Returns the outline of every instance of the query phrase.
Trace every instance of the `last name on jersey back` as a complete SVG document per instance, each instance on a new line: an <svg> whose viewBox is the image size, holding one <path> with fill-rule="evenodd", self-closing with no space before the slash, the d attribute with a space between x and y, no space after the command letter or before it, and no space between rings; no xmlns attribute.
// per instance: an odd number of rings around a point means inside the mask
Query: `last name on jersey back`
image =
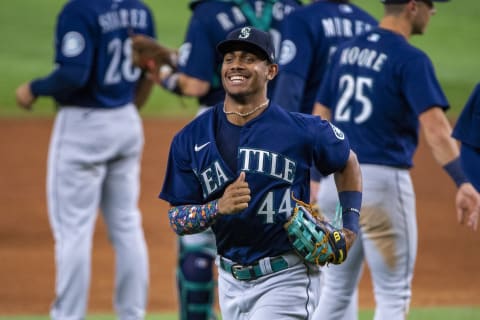
<svg viewBox="0 0 480 320"><path fill-rule="evenodd" d="M110 11L105 13L98 16L98 22L102 29L102 32L105 33L113 31L119 29L126 28L147 29L148 15L147 10L135 8L130 9L122 9Z"/></svg>

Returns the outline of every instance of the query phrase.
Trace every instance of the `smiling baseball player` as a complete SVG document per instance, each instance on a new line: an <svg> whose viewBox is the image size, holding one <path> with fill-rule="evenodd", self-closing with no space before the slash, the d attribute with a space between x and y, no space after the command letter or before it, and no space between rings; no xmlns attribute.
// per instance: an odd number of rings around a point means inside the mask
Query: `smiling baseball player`
<svg viewBox="0 0 480 320"><path fill-rule="evenodd" d="M278 67L275 63L274 45L269 34L249 26L232 31L217 47L223 58L221 77L226 93L225 100L199 116L179 132L172 141L166 175L160 197L170 203L169 217L171 226L177 234L194 234L212 227L217 243L219 282L219 299L223 319L310 319L318 299L319 269L314 263L342 263L358 228L358 216L361 200L361 178L355 154L350 150L347 137L328 122L312 116L288 112L267 99L267 83L276 76ZM292 195L308 203L310 170L313 164L324 174L334 173L338 182L338 190L342 199L344 229L327 231L313 222L306 222L311 228L304 229L302 214L309 215L292 199Z"/></svg>

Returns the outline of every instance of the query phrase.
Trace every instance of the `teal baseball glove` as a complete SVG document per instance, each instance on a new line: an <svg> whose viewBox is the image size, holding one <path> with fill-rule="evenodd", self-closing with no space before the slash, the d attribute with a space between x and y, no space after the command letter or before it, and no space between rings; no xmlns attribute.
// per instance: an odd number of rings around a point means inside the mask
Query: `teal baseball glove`
<svg viewBox="0 0 480 320"><path fill-rule="evenodd" d="M322 266L326 264L340 264L347 258L347 243L345 237L344 230L337 229L322 218L312 206L295 199L297 203L295 207L292 215L284 225L284 228L294 249L305 261Z"/></svg>

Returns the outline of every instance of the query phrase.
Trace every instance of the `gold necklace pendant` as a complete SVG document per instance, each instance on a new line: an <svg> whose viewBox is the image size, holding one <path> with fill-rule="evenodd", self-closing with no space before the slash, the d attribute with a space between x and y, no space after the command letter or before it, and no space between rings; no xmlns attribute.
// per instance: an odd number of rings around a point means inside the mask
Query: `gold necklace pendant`
<svg viewBox="0 0 480 320"><path fill-rule="evenodd" d="M267 101L261 104L255 108L250 111L243 113L242 113L235 111L226 111L225 107L225 103L223 106L223 112L227 115L235 114L241 117L246 117L267 106L269 102L268 98Z"/></svg>

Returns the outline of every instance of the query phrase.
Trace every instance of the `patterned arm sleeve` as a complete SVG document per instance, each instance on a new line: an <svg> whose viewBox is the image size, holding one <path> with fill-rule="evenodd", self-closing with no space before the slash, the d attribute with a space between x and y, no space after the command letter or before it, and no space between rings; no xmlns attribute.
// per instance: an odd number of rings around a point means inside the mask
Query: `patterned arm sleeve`
<svg viewBox="0 0 480 320"><path fill-rule="evenodd" d="M171 227L178 235L182 235L198 233L206 230L214 223L219 215L218 212L218 200L214 200L202 205L184 205L171 207L168 213Z"/></svg>

